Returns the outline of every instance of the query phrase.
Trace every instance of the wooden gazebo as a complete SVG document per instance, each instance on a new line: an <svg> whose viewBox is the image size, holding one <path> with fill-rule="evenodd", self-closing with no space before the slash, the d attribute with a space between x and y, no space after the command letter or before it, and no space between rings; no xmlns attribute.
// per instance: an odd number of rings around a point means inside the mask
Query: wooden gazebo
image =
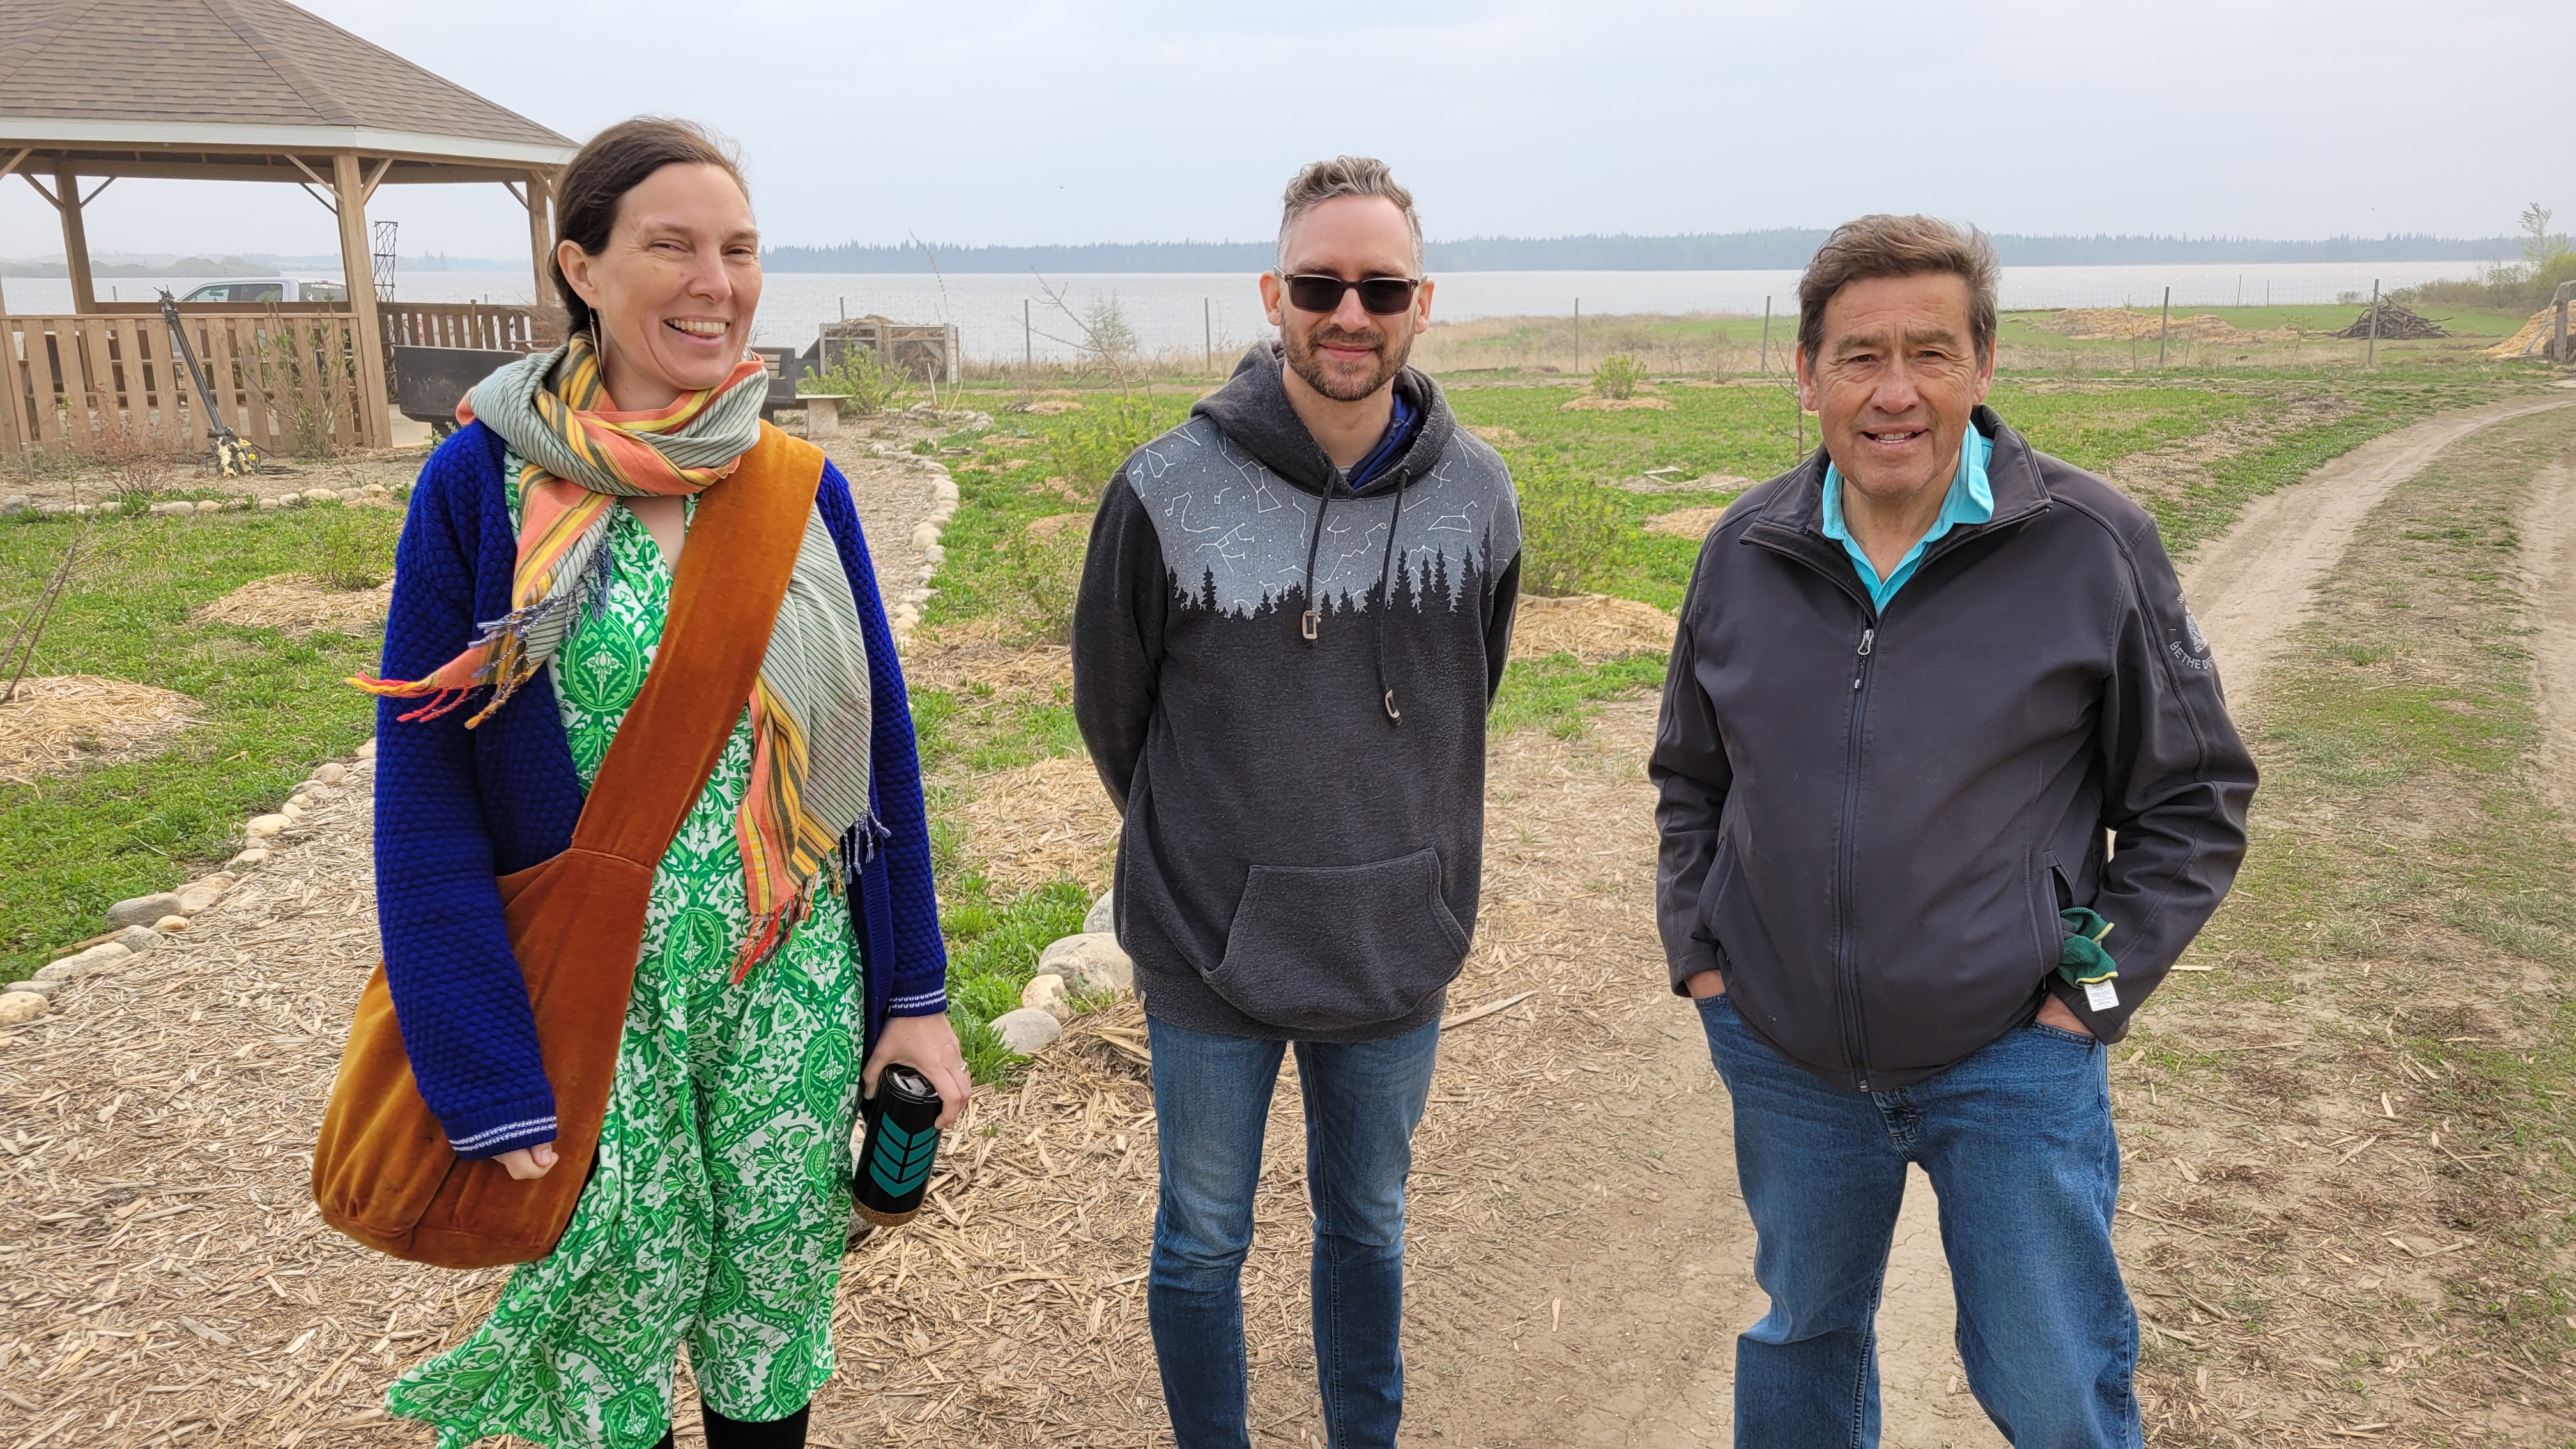
<svg viewBox="0 0 2576 1449"><path fill-rule="evenodd" d="M0 5L0 183L15 174L59 212L73 299L72 316L13 315L0 306L0 453L142 445L172 451L203 451L208 422L184 375L174 377L168 332L154 303L102 303L96 298L82 209L116 179L131 177L263 182L297 186L334 211L349 300L335 303L189 305L184 320L210 375L221 421L264 446L310 441L317 426L342 446L384 446L390 429L385 350L395 341L522 350L540 340L544 315L536 309L385 303L372 288L367 202L384 183L503 184L525 206L539 298L552 239L552 181L577 148L571 140L280 0L8 0Z"/></svg>

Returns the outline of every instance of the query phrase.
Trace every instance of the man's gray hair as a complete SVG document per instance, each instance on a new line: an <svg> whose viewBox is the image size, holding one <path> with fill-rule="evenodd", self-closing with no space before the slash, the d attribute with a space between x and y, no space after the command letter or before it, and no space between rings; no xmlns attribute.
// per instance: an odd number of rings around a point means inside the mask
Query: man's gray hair
<svg viewBox="0 0 2576 1449"><path fill-rule="evenodd" d="M1856 281L1939 273L1959 275L1969 291L1971 331L1976 354L1982 359L1992 355L1997 330L1997 298L2001 265L1996 250L1982 230L1922 215L1871 214L1837 226L1806 266L1800 280L1798 339L1812 365L1822 349L1825 305L1841 288Z"/></svg>
<svg viewBox="0 0 2576 1449"><path fill-rule="evenodd" d="M1283 215L1279 234L1277 267L1284 274L1288 265L1287 247L1291 228L1300 217L1325 201L1344 196L1375 196L1390 200L1402 214L1411 233L1416 274L1424 269L1424 245L1422 227L1410 192L1394 180L1387 164L1377 159L1347 155L1308 164L1288 183L1283 200Z"/></svg>

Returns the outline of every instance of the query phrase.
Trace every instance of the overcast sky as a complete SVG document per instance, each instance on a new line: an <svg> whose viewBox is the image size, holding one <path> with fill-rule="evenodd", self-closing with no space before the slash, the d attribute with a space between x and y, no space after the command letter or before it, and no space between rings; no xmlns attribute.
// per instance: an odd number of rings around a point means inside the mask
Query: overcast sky
<svg viewBox="0 0 2576 1449"><path fill-rule="evenodd" d="M2547 97L2564 92L2568 0L2347 0L2344 4L2169 0L2154 5L1995 0L1810 5L1675 3L1079 3L890 4L763 0L303 0L332 21L578 140L609 121L652 110L705 120L743 144L768 241L1019 243L1262 238L1275 229L1278 189L1303 160L1344 151L1382 155L1414 189L1431 236L1663 233L1827 224L1868 209L1923 210L2026 233L2146 232L2300 237L2416 231L2495 236L2536 198L2576 221L2576 159ZM121 181L91 215L94 251L336 251L328 213L287 188ZM387 187L370 213L401 221L403 250L511 257L524 252L524 221L499 187ZM53 214L17 184L0 189L0 255L58 253Z"/></svg>

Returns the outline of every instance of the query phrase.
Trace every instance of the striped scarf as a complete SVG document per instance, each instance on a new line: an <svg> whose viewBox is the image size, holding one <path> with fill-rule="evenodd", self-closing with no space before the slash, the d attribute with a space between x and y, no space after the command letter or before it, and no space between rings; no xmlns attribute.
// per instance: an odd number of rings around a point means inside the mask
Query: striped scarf
<svg viewBox="0 0 2576 1449"><path fill-rule="evenodd" d="M439 718L488 685L492 697L465 724L470 729L497 710L554 656L585 608L598 608L615 567L606 532L618 497L694 496L728 476L757 439L767 374L758 359L746 358L718 388L685 394L664 409L614 411L591 340L578 333L566 348L504 367L477 385L457 409L460 422L484 421L522 460L519 535L510 614L485 624L463 652L421 681L352 679L358 687L388 697L426 699L401 721ZM863 854L874 841L870 799L871 706L867 656L852 588L820 512L811 512L749 703L753 733L752 781L735 815L753 925L732 973L738 982L805 917L823 866L843 837L858 825Z"/></svg>

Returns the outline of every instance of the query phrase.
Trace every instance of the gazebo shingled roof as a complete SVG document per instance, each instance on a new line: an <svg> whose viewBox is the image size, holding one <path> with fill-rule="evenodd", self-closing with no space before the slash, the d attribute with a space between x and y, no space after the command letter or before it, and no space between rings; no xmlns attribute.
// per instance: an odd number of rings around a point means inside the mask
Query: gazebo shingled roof
<svg viewBox="0 0 2576 1449"><path fill-rule="evenodd" d="M376 299L371 288L366 204L380 183L504 183L529 210L532 263L540 274L552 245L552 180L578 148L572 140L281 0L0 0L0 180L17 173L60 212L76 313L102 313L91 278L82 208L108 181L84 189L79 178L141 177L282 182L305 185L334 210L361 348L359 387L368 442L385 441L384 362Z"/></svg>
<svg viewBox="0 0 2576 1449"><path fill-rule="evenodd" d="M573 141L281 0L14 0L0 24L0 135L114 149L122 144L236 150L286 146L558 166L575 149Z"/></svg>

